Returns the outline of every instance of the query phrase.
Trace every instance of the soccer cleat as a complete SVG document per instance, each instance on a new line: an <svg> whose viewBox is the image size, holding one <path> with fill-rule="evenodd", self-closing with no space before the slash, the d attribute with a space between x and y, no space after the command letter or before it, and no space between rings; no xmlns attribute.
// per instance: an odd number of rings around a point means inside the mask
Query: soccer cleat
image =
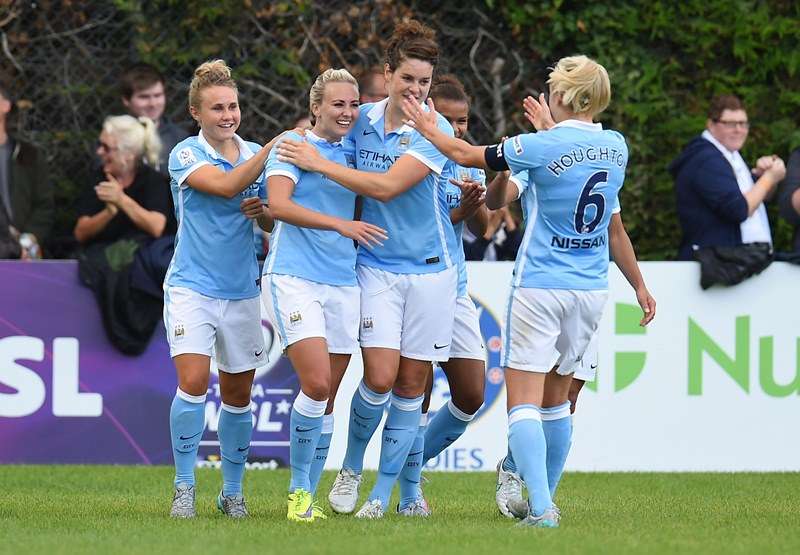
<svg viewBox="0 0 800 555"><path fill-rule="evenodd" d="M415 516L424 517L428 517L431 515L431 511L424 497L419 497L417 500L402 508L398 504L397 509L397 513L403 516L411 517Z"/></svg>
<svg viewBox="0 0 800 555"><path fill-rule="evenodd" d="M553 506L546 510L542 515L537 517L532 514L530 514L518 523L515 525L518 527L528 527L551 528L559 528L560 514L555 506Z"/></svg>
<svg viewBox="0 0 800 555"><path fill-rule="evenodd" d="M176 485L172 502L170 514L171 518L191 518L195 517L195 490L193 485L182 483Z"/></svg>
<svg viewBox="0 0 800 555"><path fill-rule="evenodd" d="M383 508L380 499L375 499L373 500L368 500L355 515L355 518L364 519L379 519L383 518L384 514Z"/></svg>
<svg viewBox="0 0 800 555"><path fill-rule="evenodd" d="M236 519L248 517L249 515L246 506L244 497L240 494L233 494L226 497L221 491L216 500L217 508L228 517Z"/></svg>
<svg viewBox="0 0 800 555"><path fill-rule="evenodd" d="M316 502L312 502L312 511L313 519L315 520L319 519L320 520L325 520L328 518L325 514L321 506Z"/></svg>
<svg viewBox="0 0 800 555"><path fill-rule="evenodd" d="M496 503L500 513L509 518L515 518L508 508L508 504L511 499L517 499L522 500L522 481L519 474L502 469L505 457L498 462L497 466Z"/></svg>
<svg viewBox="0 0 800 555"><path fill-rule="evenodd" d="M342 468L337 475L328 497L329 503L334 511L341 514L349 514L353 512L357 503L360 485L362 478L361 474L356 473L349 469Z"/></svg>
<svg viewBox="0 0 800 555"><path fill-rule="evenodd" d="M287 504L288 508L287 513L287 519L296 522L311 522L315 519L313 504L313 497L308 491L297 488L294 492L289 494Z"/></svg>
<svg viewBox="0 0 800 555"><path fill-rule="evenodd" d="M516 497L508 500L507 505L510 514L517 519L523 519L527 517L530 512L529 502L521 497Z"/></svg>

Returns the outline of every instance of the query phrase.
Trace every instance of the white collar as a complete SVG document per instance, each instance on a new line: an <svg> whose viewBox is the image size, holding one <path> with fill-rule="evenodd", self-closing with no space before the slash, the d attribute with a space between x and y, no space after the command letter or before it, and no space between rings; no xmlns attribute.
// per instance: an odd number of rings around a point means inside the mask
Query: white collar
<svg viewBox="0 0 800 555"><path fill-rule="evenodd" d="M705 139L711 143L723 154L725 158L729 160L733 160L738 151L731 151L715 138L711 132L707 129L702 132L701 137Z"/></svg>
<svg viewBox="0 0 800 555"><path fill-rule="evenodd" d="M370 124L374 126L379 121L384 118L386 109L387 109L389 99L388 97L374 104L367 114ZM403 124L397 131L398 134L410 133L415 129L407 124ZM426 103L420 103L424 111L429 111L428 107Z"/></svg>
<svg viewBox="0 0 800 555"><path fill-rule="evenodd" d="M239 148L240 156L247 160L251 158L254 154L250 148L242 138L235 133L233 137ZM214 158L223 158L208 142L205 138L201 130L198 135L198 142L205 150L208 155Z"/></svg>
<svg viewBox="0 0 800 555"><path fill-rule="evenodd" d="M551 129L562 127L567 127L585 130L589 131L598 132L603 130L602 123L591 123L579 120L573 119L568 119L555 124Z"/></svg>
<svg viewBox="0 0 800 555"><path fill-rule="evenodd" d="M335 142L331 142L317 135L310 129L306 131L306 137L313 142L318 143L324 143L333 146L342 146L342 139Z"/></svg>

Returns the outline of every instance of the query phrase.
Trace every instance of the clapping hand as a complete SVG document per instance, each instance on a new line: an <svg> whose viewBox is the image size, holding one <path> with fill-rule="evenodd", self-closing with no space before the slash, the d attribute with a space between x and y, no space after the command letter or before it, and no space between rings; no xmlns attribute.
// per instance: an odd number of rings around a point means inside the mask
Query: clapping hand
<svg viewBox="0 0 800 555"><path fill-rule="evenodd" d="M530 96L526 97L523 101L524 114L526 118L533 125L537 131L542 131L547 130L555 125L549 106L542 92L536 100Z"/></svg>
<svg viewBox="0 0 800 555"><path fill-rule="evenodd" d="M105 173L106 180L99 183L95 187L96 194L98 199L103 202L118 207L125 193L122 186L113 175L107 172Z"/></svg>

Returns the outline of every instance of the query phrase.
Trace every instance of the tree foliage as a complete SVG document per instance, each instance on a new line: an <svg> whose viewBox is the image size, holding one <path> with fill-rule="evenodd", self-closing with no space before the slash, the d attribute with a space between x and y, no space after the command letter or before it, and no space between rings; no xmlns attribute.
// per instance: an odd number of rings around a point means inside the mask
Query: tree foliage
<svg viewBox="0 0 800 555"><path fill-rule="evenodd" d="M12 84L19 99L19 133L43 146L51 161L60 204L59 225L66 234L74 223L73 200L90 182L94 142L103 116L122 111L115 80L128 63L146 60L167 74L170 117L191 126L186 109L186 92L194 68L206 59L222 57L235 69L244 111L241 135L263 142L306 113L309 82L324 68L343 65L354 73L382 62L382 48L397 21L415 16L437 30L443 53L440 71L453 72L463 80L472 98L472 139L484 143L528 129L520 110L522 97L543 89L548 67L565 54L586 53L608 67L615 96L602 122L625 133L632 153L622 199L624 220L643 259L673 258L679 239L672 184L665 166L704 125L706 107L713 93L734 92L745 100L753 126L744 154L751 159L768 152L784 156L800 142L796 115L800 106L799 6L790 0L730 0L567 2L563 0L370 1L318 0L113 0L27 1L0 0L0 77ZM771 214L779 248L788 246L788 229Z"/></svg>

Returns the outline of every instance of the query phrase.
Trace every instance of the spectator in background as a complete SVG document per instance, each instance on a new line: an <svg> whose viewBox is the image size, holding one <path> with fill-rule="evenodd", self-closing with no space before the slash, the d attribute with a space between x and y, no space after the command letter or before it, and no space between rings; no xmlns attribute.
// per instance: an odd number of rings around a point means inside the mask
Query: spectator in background
<svg viewBox="0 0 800 555"><path fill-rule="evenodd" d="M141 242L147 239L160 237L174 217L167 177L153 169L159 156L161 146L153 121L146 117L136 118L127 115L106 117L99 139L97 150L102 166L96 185L86 190L79 202L78 211L79 217L74 229L74 236L84 247L97 244L111 244L123 238Z"/></svg>
<svg viewBox="0 0 800 555"><path fill-rule="evenodd" d="M163 74L150 64L138 63L125 70L120 78L120 89L122 97L122 102L129 114L135 117L147 117L155 123L161 144L161 150L155 163L150 163L154 168L166 175L167 171L169 154L176 144L190 135L187 131L164 117L166 101L165 88L165 80Z"/></svg>
<svg viewBox="0 0 800 555"><path fill-rule="evenodd" d="M746 111L740 99L732 95L716 96L711 102L705 131L690 141L683 151L670 165L669 169L674 178L678 214L682 231L682 238L678 254L679 260L693 260L693 249L703 247L737 246L746 243L771 243L771 234L764 203L785 175L784 162L777 156L760 157L752 172L739 153L748 136L749 123Z"/></svg>
<svg viewBox="0 0 800 555"><path fill-rule="evenodd" d="M41 258L41 246L47 238L52 225L54 207L53 190L50 181L45 156L32 144L19 140L10 134L8 128L9 118L13 108L13 98L9 90L0 84L0 208L3 212L1 220L6 225L1 231L7 242L16 248L1 256L18 256L23 259L32 259Z"/></svg>
<svg viewBox="0 0 800 555"><path fill-rule="evenodd" d="M524 229L523 228L519 200L511 204L489 212L489 220L485 233L480 237L475 235L465 225L462 236L466 260L475 261L492 261L515 260L521 242ZM510 177L510 171L497 173L492 183L511 179L516 181L515 177Z"/></svg>
<svg viewBox="0 0 800 555"><path fill-rule="evenodd" d="M800 148L793 151L790 155L785 179L780 192L779 203L781 216L785 218L794 228L792 246L794 253L800 254Z"/></svg>
<svg viewBox="0 0 800 555"><path fill-rule="evenodd" d="M378 102L388 97L386 86L386 80L383 67L377 66L373 66L359 74L358 81L360 96L359 100L361 104Z"/></svg>

